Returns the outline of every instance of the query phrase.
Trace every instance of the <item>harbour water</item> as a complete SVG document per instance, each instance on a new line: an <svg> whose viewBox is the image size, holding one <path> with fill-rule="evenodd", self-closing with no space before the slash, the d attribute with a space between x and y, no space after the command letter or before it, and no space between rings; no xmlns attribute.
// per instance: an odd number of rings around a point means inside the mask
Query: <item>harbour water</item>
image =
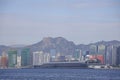
<svg viewBox="0 0 120 80"><path fill-rule="evenodd" d="M120 70L114 69L0 69L0 80L120 80Z"/></svg>

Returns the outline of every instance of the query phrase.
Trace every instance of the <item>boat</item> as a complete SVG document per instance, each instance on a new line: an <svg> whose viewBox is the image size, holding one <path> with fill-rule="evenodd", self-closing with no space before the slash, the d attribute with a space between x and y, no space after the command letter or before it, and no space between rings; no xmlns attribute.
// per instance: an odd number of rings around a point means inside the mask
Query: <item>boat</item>
<svg viewBox="0 0 120 80"><path fill-rule="evenodd" d="M88 65L86 63L76 62L51 62L49 63L45 63L41 65L35 65L32 67L37 68L78 68L76 69L81 68L88 68Z"/></svg>

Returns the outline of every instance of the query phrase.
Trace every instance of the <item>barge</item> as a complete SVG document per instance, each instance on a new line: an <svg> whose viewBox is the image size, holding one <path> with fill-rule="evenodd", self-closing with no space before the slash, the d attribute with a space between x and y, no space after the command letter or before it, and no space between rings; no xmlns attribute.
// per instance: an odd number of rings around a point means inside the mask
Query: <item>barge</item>
<svg viewBox="0 0 120 80"><path fill-rule="evenodd" d="M32 67L37 68L78 68L76 69L81 68L88 68L88 65L86 63L76 62L51 62L49 63L45 63L41 65L35 65Z"/></svg>

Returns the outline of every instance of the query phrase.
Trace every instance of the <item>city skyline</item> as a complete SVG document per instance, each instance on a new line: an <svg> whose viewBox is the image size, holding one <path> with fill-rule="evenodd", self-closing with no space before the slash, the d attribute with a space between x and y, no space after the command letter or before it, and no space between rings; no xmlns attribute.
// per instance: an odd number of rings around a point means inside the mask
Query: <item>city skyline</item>
<svg viewBox="0 0 120 80"><path fill-rule="evenodd" d="M1 0L0 3L0 45L6 45L23 44L28 45L33 44L40 41L45 37L63 37L67 39L68 40L72 41L76 44L87 44L93 42L102 41L102 40L106 41L115 40L119 40L120 42L120 13L119 9L120 5L119 6L120 2L119 0L102 0L98 1L94 0L62 0L64 1L58 0L33 0L19 0L21 1L15 0L10 0L12 1L6 0Z"/></svg>

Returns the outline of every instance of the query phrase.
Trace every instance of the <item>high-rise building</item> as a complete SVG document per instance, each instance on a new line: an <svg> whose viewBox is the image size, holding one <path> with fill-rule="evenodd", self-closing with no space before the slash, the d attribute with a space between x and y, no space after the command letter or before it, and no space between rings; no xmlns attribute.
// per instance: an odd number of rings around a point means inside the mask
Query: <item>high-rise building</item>
<svg viewBox="0 0 120 80"><path fill-rule="evenodd" d="M94 55L97 54L97 46L96 45L92 45L91 44L90 48L89 52L90 50L90 55Z"/></svg>
<svg viewBox="0 0 120 80"><path fill-rule="evenodd" d="M7 68L8 65L6 64L8 64L8 60L6 52L3 52L1 58L1 68Z"/></svg>
<svg viewBox="0 0 120 80"><path fill-rule="evenodd" d="M56 55L56 49L51 49L50 52L50 56L52 57Z"/></svg>
<svg viewBox="0 0 120 80"><path fill-rule="evenodd" d="M0 57L0 69L1 67L1 55Z"/></svg>
<svg viewBox="0 0 120 80"><path fill-rule="evenodd" d="M95 45L91 45L90 47L90 51L89 55L91 56L91 59L98 60L100 62L98 63L105 64L105 57L106 49L105 45L101 45L103 44L97 46Z"/></svg>
<svg viewBox="0 0 120 80"><path fill-rule="evenodd" d="M17 68L20 68L21 66L21 56L17 56Z"/></svg>
<svg viewBox="0 0 120 80"><path fill-rule="evenodd" d="M81 61L82 57L82 51L80 49L76 49L74 54L73 55L74 59L80 61Z"/></svg>
<svg viewBox="0 0 120 80"><path fill-rule="evenodd" d="M106 64L109 65L117 65L117 59L116 61L117 57L117 53L116 50L117 52L117 47L112 45L113 46L109 46L107 47L106 58Z"/></svg>
<svg viewBox="0 0 120 80"><path fill-rule="evenodd" d="M39 65L50 62L50 55L47 53L43 53L43 51L36 51L38 52L33 52L33 65Z"/></svg>
<svg viewBox="0 0 120 80"><path fill-rule="evenodd" d="M40 52L33 52L33 65L40 65L44 63L44 56L42 51Z"/></svg>
<svg viewBox="0 0 120 80"><path fill-rule="evenodd" d="M120 66L120 46L117 48L117 52L116 57L117 55L116 61L116 65Z"/></svg>
<svg viewBox="0 0 120 80"><path fill-rule="evenodd" d="M50 52L50 61L53 62L55 61L56 51L56 49L51 49Z"/></svg>
<svg viewBox="0 0 120 80"><path fill-rule="evenodd" d="M85 56L89 55L89 51L82 51L82 55L83 61L85 61L87 57Z"/></svg>
<svg viewBox="0 0 120 80"><path fill-rule="evenodd" d="M27 66L31 65L30 64L30 58L31 54L30 53L30 49L28 48L26 48L22 50L21 53L21 65L22 67Z"/></svg>
<svg viewBox="0 0 120 80"><path fill-rule="evenodd" d="M14 67L12 68L16 67L17 63L17 51L15 50L12 50L8 51L8 67L10 68Z"/></svg>
<svg viewBox="0 0 120 80"><path fill-rule="evenodd" d="M113 46L112 57L112 65L116 66L117 64L117 46Z"/></svg>
<svg viewBox="0 0 120 80"><path fill-rule="evenodd" d="M98 54L105 54L106 50L106 49L105 45L98 45Z"/></svg>
<svg viewBox="0 0 120 80"><path fill-rule="evenodd" d="M112 65L112 46L108 46L107 48L106 57L106 64L108 65Z"/></svg>
<svg viewBox="0 0 120 80"><path fill-rule="evenodd" d="M79 49L76 49L74 54L73 55L74 59L77 60L78 60L80 53Z"/></svg>
<svg viewBox="0 0 120 80"><path fill-rule="evenodd" d="M98 45L98 47L97 54L102 56L102 58L101 59L103 64L105 64L106 56L106 46L101 44L102 45ZM103 61L102 59L103 57Z"/></svg>
<svg viewBox="0 0 120 80"><path fill-rule="evenodd" d="M48 53L44 53L44 63L46 63L50 62L50 54Z"/></svg>
<svg viewBox="0 0 120 80"><path fill-rule="evenodd" d="M0 57L0 69L1 67L1 55Z"/></svg>
<svg viewBox="0 0 120 80"><path fill-rule="evenodd" d="M84 51L84 55L89 55L89 51Z"/></svg>

